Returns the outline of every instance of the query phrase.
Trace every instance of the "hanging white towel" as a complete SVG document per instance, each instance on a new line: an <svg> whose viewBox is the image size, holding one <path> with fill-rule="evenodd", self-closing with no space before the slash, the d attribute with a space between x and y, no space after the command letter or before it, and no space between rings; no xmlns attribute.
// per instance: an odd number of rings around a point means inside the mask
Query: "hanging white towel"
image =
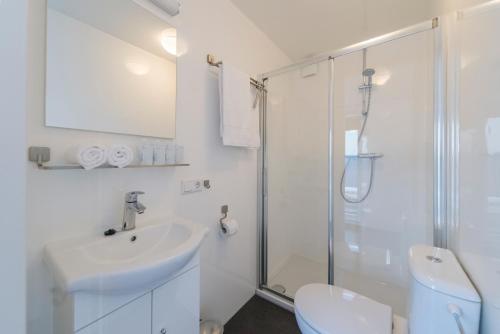
<svg viewBox="0 0 500 334"><path fill-rule="evenodd" d="M75 163L81 165L84 169L89 170L100 166L107 162L107 151L104 146L96 145L84 146L86 145L81 145L71 148L66 154L66 160L70 163Z"/></svg>
<svg viewBox="0 0 500 334"><path fill-rule="evenodd" d="M134 158L134 154L131 148L125 145L113 145L108 151L108 163L113 166L120 168L126 167L132 162Z"/></svg>
<svg viewBox="0 0 500 334"><path fill-rule="evenodd" d="M235 68L229 65L224 64L220 65L219 78L220 118L220 133L224 145L229 146L256 148L260 148L259 109L258 103L253 109L253 104L256 92L254 88L250 85L250 76Z"/></svg>

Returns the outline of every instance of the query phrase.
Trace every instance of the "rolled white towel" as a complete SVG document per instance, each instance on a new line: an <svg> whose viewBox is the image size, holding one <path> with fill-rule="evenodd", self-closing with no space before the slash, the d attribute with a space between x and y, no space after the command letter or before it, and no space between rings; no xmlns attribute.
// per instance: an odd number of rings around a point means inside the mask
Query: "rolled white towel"
<svg viewBox="0 0 500 334"><path fill-rule="evenodd" d="M79 164L81 166L85 169L88 170L98 167L106 163L107 159L107 150L105 147L98 145L91 145L87 146L83 145L79 145L68 150L66 157L69 163Z"/></svg>
<svg viewBox="0 0 500 334"><path fill-rule="evenodd" d="M108 163L113 166L121 168L128 166L132 162L134 158L134 154L131 148L125 145L113 145L108 151Z"/></svg>

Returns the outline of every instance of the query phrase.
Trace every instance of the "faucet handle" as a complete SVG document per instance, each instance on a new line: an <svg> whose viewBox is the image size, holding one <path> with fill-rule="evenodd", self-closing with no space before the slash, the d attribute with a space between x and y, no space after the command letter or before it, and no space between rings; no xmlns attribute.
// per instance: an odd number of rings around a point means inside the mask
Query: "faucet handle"
<svg viewBox="0 0 500 334"><path fill-rule="evenodd" d="M125 200L125 201L130 203L138 201L137 200L138 195L142 195L145 194L144 192L140 191L134 191L126 193Z"/></svg>

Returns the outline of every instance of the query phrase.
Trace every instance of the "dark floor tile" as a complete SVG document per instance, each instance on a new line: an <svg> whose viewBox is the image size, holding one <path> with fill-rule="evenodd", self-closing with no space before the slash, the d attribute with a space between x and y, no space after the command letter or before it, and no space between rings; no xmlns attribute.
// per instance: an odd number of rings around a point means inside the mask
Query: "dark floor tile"
<svg viewBox="0 0 500 334"><path fill-rule="evenodd" d="M301 334L296 322L294 314L275 305L259 297L254 296L232 317L224 327L224 334Z"/></svg>

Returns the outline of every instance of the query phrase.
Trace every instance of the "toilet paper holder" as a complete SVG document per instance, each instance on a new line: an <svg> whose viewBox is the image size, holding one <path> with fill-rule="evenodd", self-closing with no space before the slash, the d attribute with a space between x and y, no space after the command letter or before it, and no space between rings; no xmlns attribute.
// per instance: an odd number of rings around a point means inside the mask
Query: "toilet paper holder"
<svg viewBox="0 0 500 334"><path fill-rule="evenodd" d="M221 212L223 215L223 217L219 219L221 229L223 233L225 233L227 232L225 226L224 228L223 220L227 218L228 216L228 205L223 205L221 208Z"/></svg>

